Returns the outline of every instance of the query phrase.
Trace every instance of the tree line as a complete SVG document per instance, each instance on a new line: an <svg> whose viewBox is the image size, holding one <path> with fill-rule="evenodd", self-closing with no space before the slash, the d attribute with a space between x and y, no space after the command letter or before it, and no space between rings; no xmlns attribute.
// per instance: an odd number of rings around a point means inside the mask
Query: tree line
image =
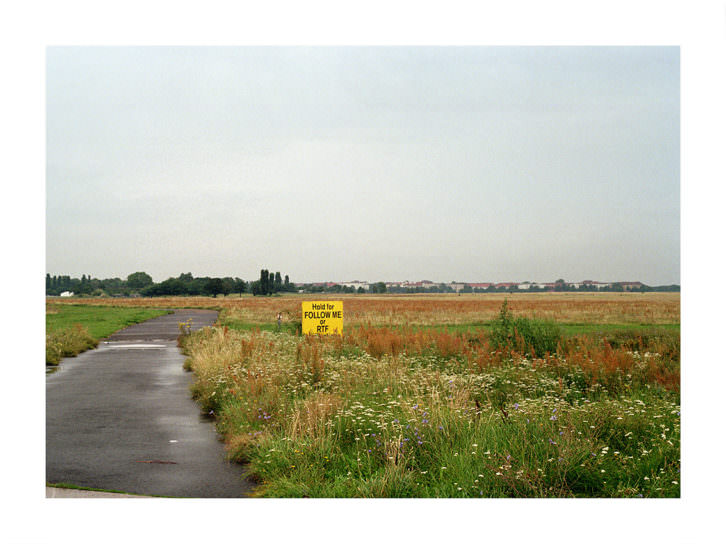
<svg viewBox="0 0 726 544"><path fill-rule="evenodd" d="M254 295L271 295L280 292L293 292L297 289L294 284L290 283L288 275L285 275L284 280L283 280L279 271L272 274L266 269L262 269L260 273L260 279L253 282L250 287L250 292Z"/></svg>
<svg viewBox="0 0 726 544"><path fill-rule="evenodd" d="M259 280L249 282L237 277L195 277L190 273L183 273L176 277L171 277L156 284L147 272L136 272L129 274L125 280L120 278L99 279L84 275L80 278L72 278L66 275L52 276L46 273L46 296L58 296L65 292L71 292L75 295L90 296L111 296L115 297L134 296L211 296L250 293L254 295L271 295L278 292L291 292L296 290L295 284L291 283L287 274L282 278L279 271L272 274L268 270L262 269Z"/></svg>
<svg viewBox="0 0 726 544"><path fill-rule="evenodd" d="M385 293L452 293L457 292L450 284L442 283L428 286L406 287L392 285L388 286L383 282L370 283L369 290L336 284L295 284L289 281L289 275L282 276L279 271L272 273L267 269L261 269L259 279L249 282L236 277L195 277L190 273L183 273L175 278L169 278L159 283L155 283L150 275L144 272L135 272L127 276L125 280L120 278L100 279L85 274L80 278L72 278L66 275L54 276L46 273L46 296L57 296L64 292L72 292L76 295L92 296L210 296L251 293L256 296L266 296L287 292L357 294L366 293L376 294ZM617 283L599 288L593 285L582 285L576 287L558 279L554 286L554 291L585 292L622 292L626 290L622 284ZM511 293L544 292L552 289L532 285L526 290L519 289L516 285L482 288L466 285L458 292L465 293L483 293L502 292ZM642 284L634 292L680 292L680 285L647 286Z"/></svg>

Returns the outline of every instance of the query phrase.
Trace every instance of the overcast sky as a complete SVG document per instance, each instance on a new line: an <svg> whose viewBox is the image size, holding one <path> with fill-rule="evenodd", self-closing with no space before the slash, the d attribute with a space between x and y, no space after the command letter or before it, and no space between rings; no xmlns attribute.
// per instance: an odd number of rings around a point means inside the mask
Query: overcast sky
<svg viewBox="0 0 726 544"><path fill-rule="evenodd" d="M119 277L145 270L157 281L183 273L256 279L262 267L290 275L291 281L397 280L470 281L639 280L651 285L680 283L680 53L678 47L279 47L192 48L152 47L51 47L47 49L46 271L53 275Z"/></svg>

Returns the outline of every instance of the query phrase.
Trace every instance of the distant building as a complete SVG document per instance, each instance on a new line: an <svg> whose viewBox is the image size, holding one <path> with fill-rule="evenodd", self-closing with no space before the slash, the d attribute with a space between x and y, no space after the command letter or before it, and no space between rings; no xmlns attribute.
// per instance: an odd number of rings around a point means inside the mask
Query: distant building
<svg viewBox="0 0 726 544"><path fill-rule="evenodd" d="M502 283L498 283L493 286L497 289L508 289L515 288L519 285L518 284L513 282L506 282Z"/></svg>
<svg viewBox="0 0 726 544"><path fill-rule="evenodd" d="M608 290L616 286L626 291L640 291L645 285L641 282L601 282L590 280L585 280L578 282L535 282L531 281L519 282L504 282L500 283L482 282L475 283L465 282L436 283L430 280L414 281L403 281L383 282L390 291L399 292L403 289L419 292L434 288L441 290L459 292L465 289L479 292L489 290L524 291L531 290L544 291L567 290ZM321 282L309 284L314 287L329 289L336 286L358 290L370 291L372 285L368 281L355 280L344 282ZM73 296L73 292L64 292L60 296Z"/></svg>
<svg viewBox="0 0 726 544"><path fill-rule="evenodd" d="M643 285L641 282L637 281L635 282L622 282L618 283L623 287L624 290L639 290Z"/></svg>
<svg viewBox="0 0 726 544"><path fill-rule="evenodd" d="M517 285L517 288L521 290L527 290L531 288L531 287L535 285L530 282L525 282Z"/></svg>
<svg viewBox="0 0 726 544"><path fill-rule="evenodd" d="M64 297L70 297L74 296L74 292L66 291L63 292L59 294L61 295L59 296Z"/></svg>
<svg viewBox="0 0 726 544"><path fill-rule="evenodd" d="M611 285L609 283L605 283L589 280L585 280L581 282L581 285L588 288L602 289L606 287L608 287Z"/></svg>
<svg viewBox="0 0 726 544"><path fill-rule="evenodd" d="M488 288L493 284L491 283L468 283L467 285L471 287L473 289L479 289L484 290Z"/></svg>
<svg viewBox="0 0 726 544"><path fill-rule="evenodd" d="M363 288L365 291L369 290L369 282L365 281L354 280L354 281L340 283L340 285L358 290L359 288Z"/></svg>

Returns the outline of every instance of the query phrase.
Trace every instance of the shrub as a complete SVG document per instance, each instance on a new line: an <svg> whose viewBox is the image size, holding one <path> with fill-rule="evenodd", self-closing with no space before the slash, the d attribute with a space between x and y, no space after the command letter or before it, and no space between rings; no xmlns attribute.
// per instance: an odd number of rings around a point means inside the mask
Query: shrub
<svg viewBox="0 0 726 544"><path fill-rule="evenodd" d="M501 350L513 351L542 358L548 353L555 353L562 339L562 334L558 325L554 322L525 318L513 318L508 308L507 300L505 299L500 309L499 318L492 324L489 341L493 348Z"/></svg>

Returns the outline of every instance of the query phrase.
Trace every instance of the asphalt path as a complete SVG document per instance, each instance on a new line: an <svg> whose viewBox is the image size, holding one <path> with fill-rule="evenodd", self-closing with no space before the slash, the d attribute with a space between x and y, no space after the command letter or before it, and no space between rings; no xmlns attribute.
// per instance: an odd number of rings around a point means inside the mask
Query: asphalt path
<svg viewBox="0 0 726 544"><path fill-rule="evenodd" d="M173 497L244 497L254 486L245 478L243 466L227 461L212 422L192 399L189 388L194 376L183 369L184 357L176 345L180 322L191 320L192 331L213 324L217 316L216 312L199 310L178 310L173 314L153 319L118 332L99 344L98 348L61 361L57 371L46 376L46 481L134 494Z"/></svg>

